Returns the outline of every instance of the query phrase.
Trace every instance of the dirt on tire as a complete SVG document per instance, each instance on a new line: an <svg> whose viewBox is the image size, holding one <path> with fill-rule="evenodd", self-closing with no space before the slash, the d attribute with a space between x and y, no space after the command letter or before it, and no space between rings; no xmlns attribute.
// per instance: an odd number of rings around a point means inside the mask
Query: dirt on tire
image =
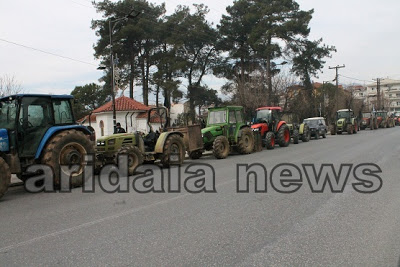
<svg viewBox="0 0 400 267"><path fill-rule="evenodd" d="M128 174L132 176L135 172L136 168L142 164L144 160L143 155L140 149L137 147L133 145L127 145L122 147L121 147L117 153L116 158L118 161L118 155L127 155L128 157Z"/></svg>
<svg viewBox="0 0 400 267"><path fill-rule="evenodd" d="M0 158L0 199L2 198L7 191L11 181L11 174L10 169L8 165L3 158Z"/></svg>
<svg viewBox="0 0 400 267"><path fill-rule="evenodd" d="M242 154L249 154L253 152L255 143L253 134L251 128L247 127L242 129L241 130L241 136L239 142L238 140L237 148L239 153Z"/></svg>
<svg viewBox="0 0 400 267"><path fill-rule="evenodd" d="M181 165L183 162L185 158L185 147L184 142L182 137L177 134L173 134L169 136L168 136L164 144L163 151L163 155L161 158L161 162L163 166L164 167L168 167L172 165L172 164L177 165ZM171 163L171 157L175 156L178 156L179 157L178 161L172 162Z"/></svg>
<svg viewBox="0 0 400 267"><path fill-rule="evenodd" d="M218 159L225 159L229 154L230 148L228 139L224 136L217 136L213 143L213 155Z"/></svg>
<svg viewBox="0 0 400 267"><path fill-rule="evenodd" d="M72 174L70 178L70 187L78 187L83 185L84 168L86 164L85 159L85 155L94 154L94 147L88 136L80 131L72 129L73 130L66 130L59 133L52 137L45 147L41 163L51 167L54 173L54 187L59 188L61 184L61 172L64 172L61 167L62 166L80 165L78 171ZM90 177L84 177L87 179Z"/></svg>

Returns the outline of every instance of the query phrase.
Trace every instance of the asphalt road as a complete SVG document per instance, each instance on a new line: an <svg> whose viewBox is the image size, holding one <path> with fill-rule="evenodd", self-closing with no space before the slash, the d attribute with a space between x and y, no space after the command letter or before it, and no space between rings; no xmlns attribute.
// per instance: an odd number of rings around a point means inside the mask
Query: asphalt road
<svg viewBox="0 0 400 267"><path fill-rule="evenodd" d="M47 193L29 194L20 187L13 187L0 202L0 266L91 266L188 266L222 266L307 266L311 265L328 266L400 266L400 127L390 129L366 130L354 135L343 134L283 148L276 147L273 151L266 150L246 156L234 155L224 160L214 160L210 155L199 160L185 162L184 169L191 163L207 163L215 167L215 181L217 193L153 193L141 194L134 192L107 194L96 187L96 193L84 193L78 188L69 193ZM338 168L341 163L375 163L381 168L382 188L374 194L363 194L355 191L352 185L354 178L351 174L343 193L312 193L308 183L304 183L300 190L291 194L277 193L269 184L267 193L236 193L236 163L260 163L264 165L269 175L273 167L281 163L292 163L301 168L302 163L331 164ZM254 188L254 182L250 178L250 186Z"/></svg>

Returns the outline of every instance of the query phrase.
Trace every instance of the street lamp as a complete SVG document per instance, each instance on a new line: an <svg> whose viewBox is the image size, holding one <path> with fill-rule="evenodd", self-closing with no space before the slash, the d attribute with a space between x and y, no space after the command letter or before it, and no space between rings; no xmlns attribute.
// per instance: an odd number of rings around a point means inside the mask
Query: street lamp
<svg viewBox="0 0 400 267"><path fill-rule="evenodd" d="M137 12L136 16L131 14L136 10L133 9L130 13L125 16L124 17L112 20L110 18L109 22L109 26L110 46L110 53L111 75L111 93L112 101L113 123L113 131L115 134L117 121L116 120L116 110L115 91L115 64L113 52L113 32L115 28L115 27L119 22L128 20L129 19L133 19L137 17L141 12ZM104 69L106 68L103 64L97 68L100 69Z"/></svg>

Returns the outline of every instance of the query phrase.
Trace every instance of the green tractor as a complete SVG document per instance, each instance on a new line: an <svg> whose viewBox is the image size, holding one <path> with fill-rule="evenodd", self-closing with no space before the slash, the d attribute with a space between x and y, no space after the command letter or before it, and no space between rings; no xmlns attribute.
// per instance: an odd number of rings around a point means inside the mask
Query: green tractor
<svg viewBox="0 0 400 267"><path fill-rule="evenodd" d="M115 134L97 139L96 146L96 173L103 166L107 164L117 164L118 155L128 155L128 174L133 175L136 168L144 162L151 163L158 161L165 167L172 165L181 165L185 157L185 147L182 133L178 131L168 131L168 116L167 109L163 107L153 108L148 110L148 119L149 133L144 136L138 133L125 133ZM165 121L161 119L161 132L153 129L151 121L154 114L161 117L165 117Z"/></svg>
<svg viewBox="0 0 400 267"><path fill-rule="evenodd" d="M223 159L227 157L231 151L232 148L242 154L249 154L254 151L255 141L252 129L243 121L243 107L239 106L225 106L227 107L211 108L208 111L207 127L201 130L203 138L204 148L206 150L212 150L214 155L218 159Z"/></svg>
<svg viewBox="0 0 400 267"><path fill-rule="evenodd" d="M350 109L341 109L336 112L336 118L332 128L331 129L331 135L342 134L343 132L347 132L349 134L356 134L358 130L358 126L357 119L354 115L354 112Z"/></svg>
<svg viewBox="0 0 400 267"><path fill-rule="evenodd" d="M37 175L42 175L44 170L36 169L41 165L46 165L53 170L53 188L62 188L62 177L66 174L69 179L68 187L77 187L82 185L84 181L84 169L86 165L85 156L94 153L92 133L88 128L77 124L73 115L71 102L73 97L69 95L18 94L0 98L0 199L7 190L11 180L11 174L15 174L24 182L28 179ZM66 169L71 165L78 166L77 170L72 173Z"/></svg>

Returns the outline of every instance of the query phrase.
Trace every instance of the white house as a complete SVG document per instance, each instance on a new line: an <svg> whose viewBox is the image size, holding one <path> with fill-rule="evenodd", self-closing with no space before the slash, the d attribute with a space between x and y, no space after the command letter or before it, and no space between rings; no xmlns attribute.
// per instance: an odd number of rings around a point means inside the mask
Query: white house
<svg viewBox="0 0 400 267"><path fill-rule="evenodd" d="M381 102L385 110L390 111L388 112L400 111L400 80L385 79L381 79L380 86L381 98ZM375 83L367 85L367 93L368 101L371 105L376 103L377 99L377 85L378 84Z"/></svg>
<svg viewBox="0 0 400 267"><path fill-rule="evenodd" d="M126 132L136 132L138 131L148 133L149 129L147 122L148 120L148 110L151 108L135 100L125 96L121 96L115 100L115 106L117 122L119 122ZM113 116L112 103L111 101L93 111L87 116L77 121L86 126L91 126L95 131L97 137L110 135L114 133L113 124ZM183 104L174 104L171 108L170 112L171 122L173 122L183 110ZM161 118L154 112L151 113L151 124L154 130L158 130L161 126Z"/></svg>

